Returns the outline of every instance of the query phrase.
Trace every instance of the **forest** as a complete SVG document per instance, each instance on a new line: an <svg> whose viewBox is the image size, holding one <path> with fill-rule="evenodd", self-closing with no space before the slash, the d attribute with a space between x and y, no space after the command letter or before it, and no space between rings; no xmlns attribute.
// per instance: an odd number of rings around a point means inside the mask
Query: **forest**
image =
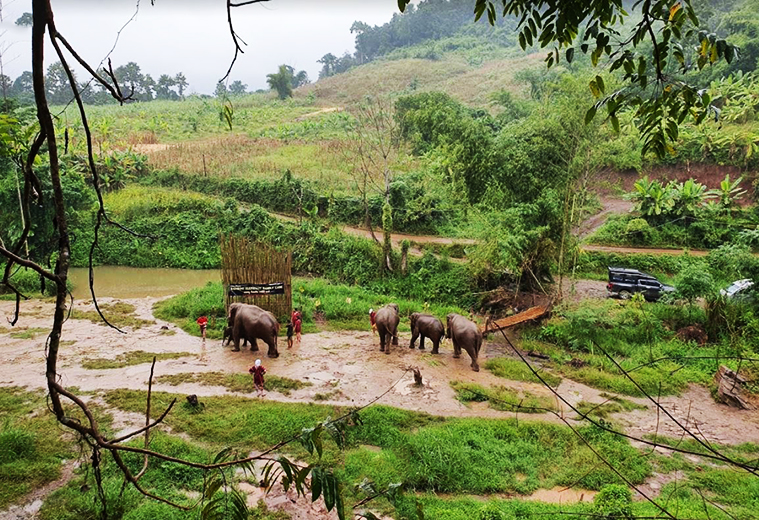
<svg viewBox="0 0 759 520"><path fill-rule="evenodd" d="M608 518L747 519L759 509L755 438L759 310L754 289L731 299L724 290L736 280L759 281L759 75L759 5L756 0L692 1L703 34L672 34L671 49L714 49L714 63L679 67L676 51L666 65L666 80L698 91L698 100L683 95L683 118L651 130L645 105L657 92L639 80L660 59L660 47L641 41L632 62L593 55L598 35L573 34L573 50L550 62L527 22L488 11L488 2L425 0L407 6L381 27L354 22L355 53L323 55L318 82L288 64L264 73L271 90L249 93L240 80L221 81L214 96L192 96L183 73L167 73L154 80L134 62L115 68L113 78L130 100L118 105L106 87L80 89L87 120L83 122L64 62L46 68L44 80L59 157L54 164L41 135L32 72L1 80L5 94L0 126L0 248L19 252L3 256L0 306L21 325L0 324L0 359L10 368L21 362L21 348L44 349L54 302L61 301L70 317L62 330L61 353L80 349L91 329L67 334L68 326L100 329L97 311L138 338L139 347L114 339L126 352L104 352L90 344L81 363L62 356L82 379L74 393L86 396L90 418L75 401L47 413L45 382L21 384L9 373L0 378L0 512L62 475L63 463L83 452L85 461L40 505L39 518L145 519L150 518L295 518L264 500L245 504L246 492L280 471L281 496L305 495L341 518ZM321 386L308 372L323 372L316 360L299 374L301 360L279 343L289 364L266 358L272 383L266 400L254 400L241 363L188 372L171 365L200 343L197 316L209 317L208 341L217 346L227 322L223 285L217 281L151 304L132 301L68 302L65 285L12 258L31 260L52 273L61 265L58 196L64 197L71 267L108 266L202 270L221 267L220 236L239 235L292 252L293 298L304 315L304 351L332 367L334 351L348 360ZM478 373L457 371L448 347L439 358L405 347L412 312L465 315L484 327L536 303L551 302L548 318L486 337ZM401 346L380 382L411 376L399 364L419 366L431 385L369 406L350 367L375 361L376 339L370 333L367 310L392 302L401 310ZM95 419L109 438L119 438L123 416L144 417L146 400L158 411L173 407L150 437L150 450L191 464L156 458L137 487L123 477L143 467L143 436L127 441L119 459L90 432L64 433L57 415L84 425ZM656 302L606 298L609 266L642 270L676 289ZM715 376L723 367L738 374L748 411L724 405ZM247 461L237 473L214 466L276 447L275 470ZM102 376L120 369L127 384L92 388L86 372ZM532 497L556 489L576 489L580 499L563 503ZM205 408L183 401L188 382L216 393L198 394ZM624 2L627 26L643 22L636 3ZM188 509L184 510L146 496L144 490ZM663 27L682 16L673 6ZM726 40L740 49L725 60ZM214 346L214 361L232 353ZM141 366L140 381L126 374ZM45 151L29 164L30 151Z"/></svg>

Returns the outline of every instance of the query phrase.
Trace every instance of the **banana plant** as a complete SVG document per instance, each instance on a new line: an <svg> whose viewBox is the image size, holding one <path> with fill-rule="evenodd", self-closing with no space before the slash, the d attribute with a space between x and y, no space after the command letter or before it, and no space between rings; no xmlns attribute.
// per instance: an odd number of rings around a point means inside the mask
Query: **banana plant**
<svg viewBox="0 0 759 520"><path fill-rule="evenodd" d="M714 197L715 195L712 191L708 190L706 186L692 179L689 179L683 183L670 183L670 188L672 196L674 214L690 219L694 217L706 200Z"/></svg>
<svg viewBox="0 0 759 520"><path fill-rule="evenodd" d="M629 199L636 203L635 209L641 213L644 217L657 217L666 215L671 212L673 205L672 191L669 185L665 186L658 180L649 180L646 175L635 183L633 192L629 195Z"/></svg>
<svg viewBox="0 0 759 520"><path fill-rule="evenodd" d="M740 177L736 180L731 182L729 174L720 182L719 188L710 192L718 199L718 205L721 213L725 214L729 214L735 211L738 205L737 202L746 194L746 190L740 187L740 183L744 180Z"/></svg>

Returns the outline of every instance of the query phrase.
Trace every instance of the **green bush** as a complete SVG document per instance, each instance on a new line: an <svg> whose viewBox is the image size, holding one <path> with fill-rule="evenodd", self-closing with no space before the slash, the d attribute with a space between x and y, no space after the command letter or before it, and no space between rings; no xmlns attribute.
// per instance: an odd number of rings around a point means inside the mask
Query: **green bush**
<svg viewBox="0 0 759 520"><path fill-rule="evenodd" d="M594 497L594 508L597 514L610 518L632 518L632 494L629 488L624 485L616 484L611 484L602 487L598 494Z"/></svg>

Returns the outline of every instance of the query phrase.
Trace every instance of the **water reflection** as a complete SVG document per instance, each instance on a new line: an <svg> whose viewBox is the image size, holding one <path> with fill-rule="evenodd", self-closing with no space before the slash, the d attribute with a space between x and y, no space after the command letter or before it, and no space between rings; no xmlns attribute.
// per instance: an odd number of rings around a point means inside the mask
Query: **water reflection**
<svg viewBox="0 0 759 520"><path fill-rule="evenodd" d="M193 288L203 286L209 281L221 281L220 270L193 270L162 268L138 268L114 266L100 266L95 268L94 277L96 295L100 297L130 298L159 297L171 295L187 291ZM74 286L73 293L75 299L91 299L87 268L71 268L69 275L70 279Z"/></svg>

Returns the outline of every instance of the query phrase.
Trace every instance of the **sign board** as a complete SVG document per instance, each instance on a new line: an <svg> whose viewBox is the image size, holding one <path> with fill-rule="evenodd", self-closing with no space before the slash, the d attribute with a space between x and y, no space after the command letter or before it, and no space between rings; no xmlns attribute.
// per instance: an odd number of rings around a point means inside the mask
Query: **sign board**
<svg viewBox="0 0 759 520"><path fill-rule="evenodd" d="M228 288L228 296L253 296L260 295L285 294L285 286L284 282L273 282L275 283L261 284L252 284L248 283L238 284L230 284Z"/></svg>

